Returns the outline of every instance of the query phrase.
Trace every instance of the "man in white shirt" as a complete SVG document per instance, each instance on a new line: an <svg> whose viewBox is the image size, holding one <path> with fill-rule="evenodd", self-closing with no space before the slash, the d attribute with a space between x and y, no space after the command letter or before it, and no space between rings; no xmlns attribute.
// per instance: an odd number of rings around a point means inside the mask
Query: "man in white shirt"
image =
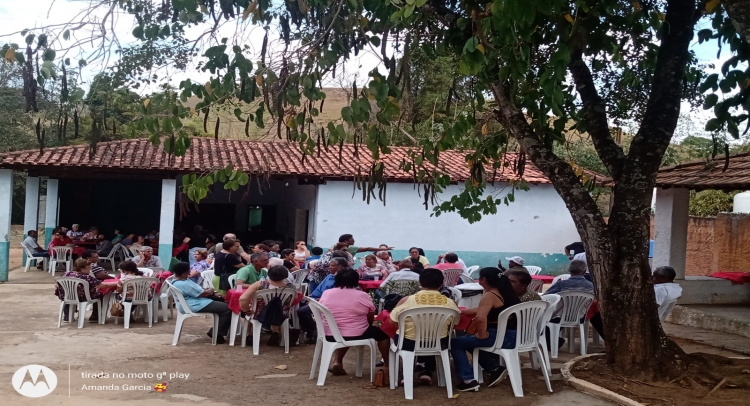
<svg viewBox="0 0 750 406"><path fill-rule="evenodd" d="M456 255L456 261L454 261L454 263L459 265L464 273L466 273L468 269L464 261L457 256L454 252L448 252L446 253L438 256L438 258L436 262L436 265L447 262L446 257L450 254ZM435 267L433 268L440 269L439 267Z"/></svg>
<svg viewBox="0 0 750 406"><path fill-rule="evenodd" d="M681 298L682 288L679 284L674 283L674 279L676 275L674 268L667 266L662 266L655 269L652 277L655 291L656 301L659 306L659 315L661 320L666 319L669 303L676 301L680 296Z"/></svg>
<svg viewBox="0 0 750 406"><path fill-rule="evenodd" d="M36 240L37 236L37 230L30 230L27 232L27 236L22 243L27 250L31 253L33 257L45 258L49 258L49 253L43 249L39 246ZM43 269L42 261L37 261L37 269Z"/></svg>
<svg viewBox="0 0 750 406"><path fill-rule="evenodd" d="M399 264L399 270L396 272L390 273L382 283L381 282L380 289L384 288L390 281L401 280L406 280L419 281L419 274L411 270L411 266L413 266L411 260L402 260Z"/></svg>

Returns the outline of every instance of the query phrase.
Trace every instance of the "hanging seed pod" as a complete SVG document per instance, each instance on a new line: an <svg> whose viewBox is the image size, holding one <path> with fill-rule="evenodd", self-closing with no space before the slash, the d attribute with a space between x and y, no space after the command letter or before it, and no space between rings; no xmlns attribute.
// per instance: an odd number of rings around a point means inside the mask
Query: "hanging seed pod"
<svg viewBox="0 0 750 406"><path fill-rule="evenodd" d="M208 133L207 128L207 123L209 115L209 110L208 108L204 108L203 113L204 111L204 119L203 124L204 132L207 133Z"/></svg>
<svg viewBox="0 0 750 406"><path fill-rule="evenodd" d="M251 121L249 117L248 117L245 122L245 125L244 132L247 138L248 137L249 139L249 129L250 121Z"/></svg>
<svg viewBox="0 0 750 406"><path fill-rule="evenodd" d="M218 115L217 118L215 126L215 140L218 141L219 137L220 118Z"/></svg>

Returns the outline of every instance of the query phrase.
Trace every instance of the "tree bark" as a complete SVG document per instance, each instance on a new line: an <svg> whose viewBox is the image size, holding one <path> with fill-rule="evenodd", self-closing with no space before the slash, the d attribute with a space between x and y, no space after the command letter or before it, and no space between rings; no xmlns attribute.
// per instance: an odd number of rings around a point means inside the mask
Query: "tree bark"
<svg viewBox="0 0 750 406"><path fill-rule="evenodd" d="M735 28L746 42L750 43L750 3L746 0L723 0L721 4L725 9Z"/></svg>
<svg viewBox="0 0 750 406"><path fill-rule="evenodd" d="M659 320L648 259L650 204L657 171L676 126L682 94L681 83L689 57L688 46L693 35L695 0L670 0L668 4L665 25L670 28L664 31L653 79L653 85L643 120L626 157L615 145L608 130L604 130L607 119L585 63L574 54L570 68L583 102L586 118L595 123L596 131L591 133L597 151L607 165L614 169L614 203L609 222L605 222L593 199L577 177L571 166L543 144L533 130L522 111L513 104L507 87L497 82L491 88L499 107L495 112L499 122L520 145L537 167L548 177L568 208L585 245L589 269L593 277L603 319L608 363L620 374L647 379L669 380L678 377L685 369L685 353L665 335Z"/></svg>

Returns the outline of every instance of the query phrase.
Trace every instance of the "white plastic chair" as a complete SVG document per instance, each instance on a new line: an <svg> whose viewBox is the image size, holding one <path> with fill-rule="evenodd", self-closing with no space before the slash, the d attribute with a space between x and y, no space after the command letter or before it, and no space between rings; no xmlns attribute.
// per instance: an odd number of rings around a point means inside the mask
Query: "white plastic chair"
<svg viewBox="0 0 750 406"><path fill-rule="evenodd" d="M524 266L528 271L530 275L536 275L540 274L541 270L542 270L541 267L537 266L533 266L527 265L528 266Z"/></svg>
<svg viewBox="0 0 750 406"><path fill-rule="evenodd" d="M140 277L127 280L123 283L121 304L124 310L124 328L129 329L132 306L146 305L149 327L152 327L153 319L153 291L152 284L159 283L159 278ZM129 291L134 292L127 302L127 300ZM115 324L118 324L119 317L115 317ZM152 298L148 297L151 292Z"/></svg>
<svg viewBox="0 0 750 406"><path fill-rule="evenodd" d="M570 274L563 274L556 276L551 283L551 285L554 285L556 283L561 280L567 280L570 278Z"/></svg>
<svg viewBox="0 0 750 406"><path fill-rule="evenodd" d="M452 293L452 300L457 304L459 303L463 295L461 291L458 288L454 287L448 287L448 288Z"/></svg>
<svg viewBox="0 0 750 406"><path fill-rule="evenodd" d="M277 289L266 289L257 291L255 295L251 300L252 305L251 314L255 315L259 298L266 306L273 297L279 296L283 306L289 305L290 306L297 297L297 291L289 288L279 288ZM258 356L259 352L261 331L262 323L254 318L250 319L240 320L242 325L241 335L242 339L242 347L246 347L246 340L247 336L248 324L253 324L253 354ZM282 337L284 341L285 353L289 353L289 318L287 318L280 327ZM297 310L291 307L290 313Z"/></svg>
<svg viewBox="0 0 750 406"><path fill-rule="evenodd" d="M550 329L550 336L551 358L558 358L558 341L561 329L566 328L570 328L569 343L569 352L573 353L574 341L574 328L579 328L581 340L580 351L581 355L586 355L586 351L587 337L583 319L594 299L594 295L582 292L563 292L559 293L561 299L562 309L560 315L560 323L548 323L547 325Z"/></svg>
<svg viewBox="0 0 750 406"><path fill-rule="evenodd" d="M474 280L469 276L465 274L461 274L459 277L459 278L462 282L463 283L475 283L476 281Z"/></svg>
<svg viewBox="0 0 750 406"><path fill-rule="evenodd" d="M188 306L181 291L173 286L172 281L168 279L164 282L170 286L169 292L172 294L174 301L178 304L177 309L178 311L175 326L175 330L173 338L172 345L176 346L181 334L182 328L185 321L186 320L192 317L198 317L202 314L192 312ZM219 319L218 315L213 313L204 313L207 315L211 315L213 318L213 330L212 345L217 345Z"/></svg>
<svg viewBox="0 0 750 406"><path fill-rule="evenodd" d="M167 282L173 280L175 276L170 276L162 283L159 291L157 294L159 297L152 301L154 306L153 314L153 318L154 322L158 322L158 313L159 305L161 305L163 321L165 322L168 321L169 317L174 317L173 314L172 307L170 302L174 303L174 301L169 294L169 286Z"/></svg>
<svg viewBox="0 0 750 406"><path fill-rule="evenodd" d="M115 257L120 250L122 246L120 243L116 243L118 244L114 244L114 245L109 253L106 257L100 258L100 261L109 261L111 265L113 273L114 272L116 271L115 264Z"/></svg>
<svg viewBox="0 0 750 406"><path fill-rule="evenodd" d="M51 258L49 265L49 272L54 276L57 265L61 263L64 263L66 267L66 271L70 271L72 263L72 257L73 251L71 247L63 246L59 246L57 247L52 247Z"/></svg>
<svg viewBox="0 0 750 406"><path fill-rule="evenodd" d="M202 271L201 274L201 285L204 289L209 288L213 288L213 281L215 274L213 269L208 269L210 270Z"/></svg>
<svg viewBox="0 0 750 406"><path fill-rule="evenodd" d="M390 388L395 389L397 385L400 359L403 359L403 376L405 397L408 401L413 399L413 388L414 364L417 356L438 356L443 363L437 362L437 368L439 386L445 386L447 390L447 395L449 399L453 397L453 393L450 368L450 361L448 349L441 349L441 334L447 323L449 332L453 330L453 326L461 314L457 310L441 307L420 307L403 311L399 315L399 331L403 333L406 319L411 318L415 328L415 344L414 351L403 351L404 334L399 334L398 343L392 343L389 351L390 379Z"/></svg>
<svg viewBox="0 0 750 406"><path fill-rule="evenodd" d="M149 277L149 278L154 276L154 271L150 268L138 268L138 270L142 272L144 277Z"/></svg>
<svg viewBox="0 0 750 406"><path fill-rule="evenodd" d="M668 315L669 315L676 304L677 299L668 302L664 302L659 306L658 311L660 321L664 321Z"/></svg>
<svg viewBox="0 0 750 406"><path fill-rule="evenodd" d="M36 266L39 260L43 260L43 269L48 269L48 257L35 257L31 251L23 243L21 245L26 255L25 266L24 264L25 269L24 272L27 272L32 264Z"/></svg>
<svg viewBox="0 0 750 406"><path fill-rule="evenodd" d="M298 291L304 295L306 293L307 285L305 282L305 280L308 275L310 271L307 269L301 269L291 273L289 277L290 282L295 286Z"/></svg>
<svg viewBox="0 0 750 406"><path fill-rule="evenodd" d="M141 252L140 249L135 246L131 246L129 249L131 258L139 257Z"/></svg>
<svg viewBox="0 0 750 406"><path fill-rule="evenodd" d="M555 311L561 299L558 294L541 295L542 300L548 303L549 305L543 316L540 326L540 345L548 370L551 374L551 365L549 353L546 343L546 327ZM532 356L532 366L535 370L537 366L534 362L534 358Z"/></svg>
<svg viewBox="0 0 750 406"><path fill-rule="evenodd" d="M527 290L539 293L543 292L542 291L543 285L543 281L539 280L532 279L531 283L528 285Z"/></svg>
<svg viewBox="0 0 750 406"><path fill-rule="evenodd" d="M78 313L78 329L83 328L86 311L88 304L99 305L98 324L104 324L104 318L105 312L102 308L102 301L99 299L91 299L89 291L90 287L88 282L79 278L65 277L56 278L56 282L63 290L65 298L61 301L58 318L58 328L60 328L62 322L64 306L69 304L69 317L68 319L71 323L74 319L74 314L77 307ZM78 285L83 285L82 287L85 295L86 301L82 302L78 299Z"/></svg>
<svg viewBox="0 0 750 406"><path fill-rule="evenodd" d="M313 314L316 323L317 331L317 340L312 364L309 379L315 379L316 366L320 363L317 385L324 386L333 352L338 348L357 347L357 353L356 376L361 378L363 374L363 365L364 347L369 347L370 351L370 378L372 383L374 379L376 359L376 349L377 345L374 339L356 340L345 341L338 328L335 320L329 309L312 298L308 297L308 304ZM328 342L325 338L325 333L323 321L324 319L328 325L335 342Z"/></svg>
<svg viewBox="0 0 750 406"><path fill-rule="evenodd" d="M231 289L234 289L236 285L236 274L235 274L228 276L228 282L230 285Z"/></svg>
<svg viewBox="0 0 750 406"><path fill-rule="evenodd" d="M470 276L473 280L477 280L478 278L478 272L480 267L477 265L473 265L475 266L468 267L465 273ZM475 277L475 272L477 272L477 274Z"/></svg>
<svg viewBox="0 0 750 406"><path fill-rule="evenodd" d="M463 272L461 268L454 269L447 269L442 271L444 276L444 280L443 285L447 287L452 287L456 286L456 281Z"/></svg>
<svg viewBox="0 0 750 406"><path fill-rule="evenodd" d="M498 319L498 325L496 341L493 347L475 348L473 354L473 361L474 379L479 380L479 350L500 355L506 366L515 397L523 397L521 366L519 354L523 352L533 352L544 364L542 369L549 392L552 392L549 372L539 343L541 322L549 304L544 301L532 301L512 306L499 314ZM516 341L515 348L507 349L501 348L503 343L508 319L514 313L517 325L516 332Z"/></svg>

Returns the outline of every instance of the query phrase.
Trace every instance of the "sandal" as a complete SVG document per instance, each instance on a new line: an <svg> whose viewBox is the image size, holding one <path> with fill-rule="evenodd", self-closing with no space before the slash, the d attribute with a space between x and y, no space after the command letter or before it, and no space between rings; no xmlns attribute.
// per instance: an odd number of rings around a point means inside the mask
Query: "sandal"
<svg viewBox="0 0 750 406"><path fill-rule="evenodd" d="M338 364L334 364L327 370L335 376L340 376L347 375L347 374L342 365Z"/></svg>

